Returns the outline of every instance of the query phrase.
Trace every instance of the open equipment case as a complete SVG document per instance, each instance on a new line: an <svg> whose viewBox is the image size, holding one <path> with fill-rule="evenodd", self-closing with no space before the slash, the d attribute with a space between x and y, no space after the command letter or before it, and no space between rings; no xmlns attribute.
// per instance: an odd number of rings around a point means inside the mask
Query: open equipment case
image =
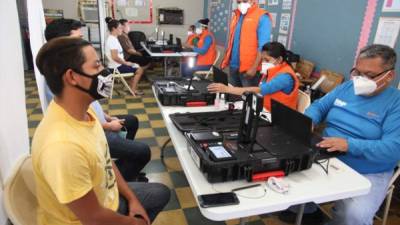
<svg viewBox="0 0 400 225"><path fill-rule="evenodd" d="M312 122L310 118L272 99L271 122L260 119L260 114L263 108L263 96L246 93L243 97L244 101L242 111L230 111L199 113L173 114L169 116L179 130L183 132L188 143L188 149L195 163L210 183L230 181L245 179L249 181L256 181L265 180L271 176L285 176L291 173L309 169L315 160L321 157L320 153L325 151L314 147L314 143L320 139L316 140L311 131ZM336 155L323 156L322 158L328 158ZM211 126L209 121L213 121ZM230 121L239 121L235 123Z"/></svg>

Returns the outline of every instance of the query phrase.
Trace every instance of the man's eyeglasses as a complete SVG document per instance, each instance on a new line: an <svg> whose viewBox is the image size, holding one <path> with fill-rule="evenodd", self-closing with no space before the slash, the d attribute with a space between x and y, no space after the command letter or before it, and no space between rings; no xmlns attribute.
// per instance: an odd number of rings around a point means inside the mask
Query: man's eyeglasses
<svg viewBox="0 0 400 225"><path fill-rule="evenodd" d="M394 69L394 68L389 69L377 74L370 76L372 75L366 75L362 73L355 68L352 68L350 72L350 75L353 76L363 76L367 77L371 79L373 79L386 73Z"/></svg>

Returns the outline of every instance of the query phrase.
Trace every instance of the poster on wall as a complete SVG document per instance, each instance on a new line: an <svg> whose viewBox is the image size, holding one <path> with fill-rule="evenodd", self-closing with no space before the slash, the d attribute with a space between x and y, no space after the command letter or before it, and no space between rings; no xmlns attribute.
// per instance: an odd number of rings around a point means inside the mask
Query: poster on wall
<svg viewBox="0 0 400 225"><path fill-rule="evenodd" d="M277 39L277 43L278 42L284 45L286 49L287 47L287 36L285 35L279 35Z"/></svg>
<svg viewBox="0 0 400 225"><path fill-rule="evenodd" d="M268 0L268 6L277 6L279 4L279 0Z"/></svg>
<svg viewBox="0 0 400 225"><path fill-rule="evenodd" d="M285 10L291 10L292 6L292 0L283 0L282 5L282 9Z"/></svg>
<svg viewBox="0 0 400 225"><path fill-rule="evenodd" d="M400 12L400 0L385 0L384 2L382 11L385 12Z"/></svg>
<svg viewBox="0 0 400 225"><path fill-rule="evenodd" d="M282 13L281 16L280 22L279 33L284 34L288 34L289 30L290 20L290 15L291 17L290 13Z"/></svg>
<svg viewBox="0 0 400 225"><path fill-rule="evenodd" d="M393 48L394 48L395 45L397 40L400 28L400 18L396 17L381 17L379 20L377 29L374 41L375 44L382 44L387 45Z"/></svg>

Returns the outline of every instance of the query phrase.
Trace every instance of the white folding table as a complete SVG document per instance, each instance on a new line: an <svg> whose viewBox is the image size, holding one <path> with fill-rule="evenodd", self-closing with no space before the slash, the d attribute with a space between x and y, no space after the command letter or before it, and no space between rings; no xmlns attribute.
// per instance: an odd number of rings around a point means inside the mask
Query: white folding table
<svg viewBox="0 0 400 225"><path fill-rule="evenodd" d="M357 196L366 194L369 192L371 184L368 180L336 158L330 159L329 174L327 175L320 166L314 163L310 169L304 171L293 173L283 179L289 183L290 187L289 193L285 194L279 194L265 186L265 182L260 182L267 192L263 195L264 190L260 187L241 191L238 196L240 203L239 205L209 208L205 208L199 207L201 212L206 218L216 221L220 221L240 218L243 225L247 218L251 216L285 210L291 206L297 205L301 205L301 209L298 214L296 224L301 224L301 221L305 203L313 202L318 204ZM188 149L187 142L183 134L178 130L170 119L169 115L175 113L221 111L220 107L211 106L199 107L174 107L161 105L155 95L168 131L181 165L194 195L196 200L198 195L222 192L229 192L234 188L249 185L245 180L212 184L208 182L193 160Z"/></svg>
<svg viewBox="0 0 400 225"><path fill-rule="evenodd" d="M198 53L194 52L165 52L155 53L150 51L150 48L149 50L144 42L142 42L140 43L144 50L152 57L162 57L164 62L164 77L167 77L167 58L172 57L196 57Z"/></svg>

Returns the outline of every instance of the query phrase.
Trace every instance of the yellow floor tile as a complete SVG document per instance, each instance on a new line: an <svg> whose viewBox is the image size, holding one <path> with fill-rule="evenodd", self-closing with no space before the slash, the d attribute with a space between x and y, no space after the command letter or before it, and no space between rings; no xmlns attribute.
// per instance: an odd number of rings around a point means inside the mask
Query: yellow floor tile
<svg viewBox="0 0 400 225"><path fill-rule="evenodd" d="M128 114L128 110L126 109L112 109L114 110L109 110L108 114L112 116L117 115L124 115Z"/></svg>
<svg viewBox="0 0 400 225"><path fill-rule="evenodd" d="M151 147L151 160L160 159L160 148L158 147Z"/></svg>
<svg viewBox="0 0 400 225"><path fill-rule="evenodd" d="M142 103L128 103L127 106L128 109L133 109L144 108L144 104Z"/></svg>
<svg viewBox="0 0 400 225"><path fill-rule="evenodd" d="M154 128L164 128L165 126L165 124L163 120L152 120L151 122L150 120L151 127Z"/></svg>
<svg viewBox="0 0 400 225"><path fill-rule="evenodd" d="M152 114L161 113L159 108L147 108L145 109L147 113Z"/></svg>
<svg viewBox="0 0 400 225"><path fill-rule="evenodd" d="M156 99L152 97L150 98L142 98L142 102L147 103L155 103L156 101Z"/></svg>
<svg viewBox="0 0 400 225"><path fill-rule="evenodd" d="M156 137L157 142L159 146L161 146L171 137L167 136L159 136L161 137ZM172 142L168 143L171 144L171 143Z"/></svg>
<svg viewBox="0 0 400 225"><path fill-rule="evenodd" d="M149 182L152 182L161 183L165 185L171 189L173 189L173 183L168 172L163 172L161 173L150 173L146 174L146 176L149 180Z"/></svg>
<svg viewBox="0 0 400 225"><path fill-rule="evenodd" d="M39 99L33 98L28 98L30 99L26 99L26 102L27 104L38 103L40 102Z"/></svg>
<svg viewBox="0 0 400 225"><path fill-rule="evenodd" d="M34 133L36 128L29 128L28 133L29 131L29 136L32 137L33 137Z"/></svg>
<svg viewBox="0 0 400 225"><path fill-rule="evenodd" d="M181 209L177 209L175 210L171 210L163 212L159 213L156 219L153 223L153 225L188 225L185 215Z"/></svg>
<svg viewBox="0 0 400 225"><path fill-rule="evenodd" d="M30 116L29 117L29 121L40 121L43 117L43 115L41 114L34 114Z"/></svg>
<svg viewBox="0 0 400 225"><path fill-rule="evenodd" d="M172 210L161 212L157 217L153 223L153 225L188 225L184 214L182 210L180 209L176 209L178 210Z"/></svg>
<svg viewBox="0 0 400 225"><path fill-rule="evenodd" d="M172 171L182 171L182 167L181 166L178 158L174 157L169 157L171 158L164 158L164 161L166 165L166 167L169 172Z"/></svg>
<svg viewBox="0 0 400 225"><path fill-rule="evenodd" d="M190 187L184 187L182 188L176 188L175 190L179 201L182 208L186 208L197 207L197 204Z"/></svg>
<svg viewBox="0 0 400 225"><path fill-rule="evenodd" d="M152 129L150 128L142 128L140 129L139 129L136 135L136 138L147 138L154 137L154 133Z"/></svg>
<svg viewBox="0 0 400 225"><path fill-rule="evenodd" d="M135 116L137 117L139 121L149 121L149 118L147 114L136 114Z"/></svg>
<svg viewBox="0 0 400 225"><path fill-rule="evenodd" d="M124 99L109 99L109 104L125 104L126 103Z"/></svg>

